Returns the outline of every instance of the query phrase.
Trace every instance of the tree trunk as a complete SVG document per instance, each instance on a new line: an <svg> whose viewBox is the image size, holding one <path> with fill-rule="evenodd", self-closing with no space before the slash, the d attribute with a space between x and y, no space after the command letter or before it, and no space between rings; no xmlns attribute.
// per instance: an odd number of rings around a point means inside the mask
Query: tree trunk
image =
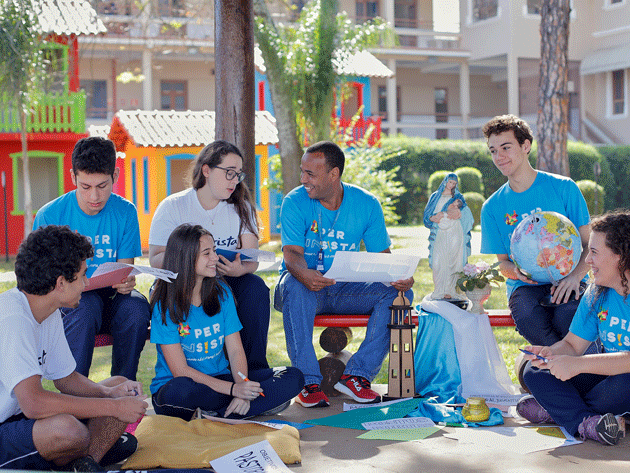
<svg viewBox="0 0 630 473"><path fill-rule="evenodd" d="M297 120L294 108L293 93L294 88L290 82L290 78L285 74L283 61L275 52L273 45L273 38L256 29L255 36L259 45L266 68L266 73L278 131L279 145L282 167L283 193L285 195L294 188L300 185L300 172L301 158L303 154L303 148L298 137ZM276 28L270 16L264 0L255 0L256 15L264 20L271 34L277 34Z"/></svg>
<svg viewBox="0 0 630 473"><path fill-rule="evenodd" d="M245 157L243 166L248 187L256 193L255 119L254 70L254 17L252 0L215 0L215 75L216 86L215 97L216 121L215 138L228 141L236 145Z"/></svg>
<svg viewBox="0 0 630 473"><path fill-rule="evenodd" d="M541 5L541 21L540 25L541 45L540 77L539 86L537 132L538 146L537 169L569 176L569 166L567 148L568 122L568 106L569 98L567 90L568 72L568 48L570 9L570 0L542 0Z"/></svg>
<svg viewBox="0 0 630 473"><path fill-rule="evenodd" d="M32 230L33 220L33 212L31 194L30 171L27 140L27 115L22 106L20 107L21 123L21 134L22 154L23 174L24 196L24 201L23 205L24 209L24 237L26 238Z"/></svg>

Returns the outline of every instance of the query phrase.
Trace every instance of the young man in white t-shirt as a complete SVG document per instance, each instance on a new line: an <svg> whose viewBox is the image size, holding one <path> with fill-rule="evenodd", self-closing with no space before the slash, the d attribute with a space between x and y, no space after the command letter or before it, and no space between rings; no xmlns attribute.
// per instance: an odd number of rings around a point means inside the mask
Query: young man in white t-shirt
<svg viewBox="0 0 630 473"><path fill-rule="evenodd" d="M137 443L131 435L123 433L128 425L144 415L147 406L141 383L118 376L96 383L75 371L76 363L67 343L59 307L77 307L86 284L86 260L94 255L89 239L63 226L49 225L33 232L21 243L15 263L17 287L0 294L0 360L0 468L15 469L58 469L66 466L72 471L106 471L100 466L120 462L135 450ZM60 393L45 390L42 385L42 378L52 380Z"/></svg>

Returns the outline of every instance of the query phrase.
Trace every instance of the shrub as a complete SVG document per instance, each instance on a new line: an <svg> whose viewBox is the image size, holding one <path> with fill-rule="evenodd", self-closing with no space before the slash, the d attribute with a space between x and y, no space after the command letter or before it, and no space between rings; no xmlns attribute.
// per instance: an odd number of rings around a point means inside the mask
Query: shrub
<svg viewBox="0 0 630 473"><path fill-rule="evenodd" d="M605 194L604 188L591 180L581 180L576 182L587 203L588 208L590 215L597 215L603 213Z"/></svg>
<svg viewBox="0 0 630 473"><path fill-rule="evenodd" d="M430 198L431 194L438 190L440 185L444 179L451 171L444 170L436 171L429 177L427 187L427 198Z"/></svg>
<svg viewBox="0 0 630 473"><path fill-rule="evenodd" d="M484 188L482 180L482 174L477 168L469 167L462 167L455 170L455 174L458 176L459 184L458 188L462 194L470 192L475 192L481 194L483 198L483 190Z"/></svg>
<svg viewBox="0 0 630 473"><path fill-rule="evenodd" d="M610 173L614 186L612 190L605 186L606 194L606 209L625 208L630 208L630 146L625 145L623 146L602 146L597 149L608 164L610 170L615 171ZM602 162L602 176L597 182L602 183L603 171L604 167Z"/></svg>
<svg viewBox="0 0 630 473"><path fill-rule="evenodd" d="M465 200L471 211L474 218L474 224L475 226L480 224L481 209L485 200L484 196L477 192L467 192L463 194Z"/></svg>

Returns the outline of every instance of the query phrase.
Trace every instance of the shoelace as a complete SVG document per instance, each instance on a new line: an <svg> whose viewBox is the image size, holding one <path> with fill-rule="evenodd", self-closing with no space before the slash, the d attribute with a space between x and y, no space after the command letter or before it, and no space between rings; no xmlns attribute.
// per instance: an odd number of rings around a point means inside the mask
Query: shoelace
<svg viewBox="0 0 630 473"><path fill-rule="evenodd" d="M346 381L353 381L357 383L364 389L371 389L370 384L368 380L364 378L356 376L351 376L353 377L349 377Z"/></svg>
<svg viewBox="0 0 630 473"><path fill-rule="evenodd" d="M308 394L318 392L321 390L317 384L311 384L306 386L305 385L304 389Z"/></svg>

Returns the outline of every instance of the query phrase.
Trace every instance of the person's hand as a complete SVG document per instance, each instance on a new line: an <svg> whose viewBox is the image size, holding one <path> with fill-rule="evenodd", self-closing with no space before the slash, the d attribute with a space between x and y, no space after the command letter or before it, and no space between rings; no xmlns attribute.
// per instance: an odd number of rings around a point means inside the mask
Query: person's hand
<svg viewBox="0 0 630 473"><path fill-rule="evenodd" d="M439 223L440 221L444 216L445 215L444 212L438 212L430 217L429 220L435 223Z"/></svg>
<svg viewBox="0 0 630 473"><path fill-rule="evenodd" d="M301 282L311 291L316 292L324 288L335 284L337 282L335 280L324 277L321 272L316 270L309 269L303 271L301 275Z"/></svg>
<svg viewBox="0 0 630 473"><path fill-rule="evenodd" d="M573 297L575 300L579 299L581 277L573 272L558 282L557 286L551 286L551 302L555 304L564 303L568 302L574 293Z"/></svg>
<svg viewBox="0 0 630 473"><path fill-rule="evenodd" d="M582 357L579 357L567 355L550 355L548 363L545 364L546 369L548 369L552 375L562 381L568 380L581 373L580 364Z"/></svg>
<svg viewBox="0 0 630 473"><path fill-rule="evenodd" d="M461 218L461 210L459 209L449 209L447 212L447 214L448 218L452 220L456 220Z"/></svg>
<svg viewBox="0 0 630 473"><path fill-rule="evenodd" d="M262 390L260 387L260 383L252 381L241 381L234 384L232 391L233 396L245 400L251 400L255 399L260 396Z"/></svg>
<svg viewBox="0 0 630 473"><path fill-rule="evenodd" d="M241 261L241 257L240 253L236 253L234 261L231 261L223 255L219 255L219 261L216 266L219 273L224 276L235 277L239 277L247 273L247 270Z"/></svg>
<svg viewBox="0 0 630 473"><path fill-rule="evenodd" d="M120 384L111 388L110 393L110 397L116 398L120 397L144 395L142 386L141 382L128 380Z"/></svg>
<svg viewBox="0 0 630 473"><path fill-rule="evenodd" d="M122 282L111 287L115 289L121 294L128 294L135 288L136 282L135 276L131 276L131 275L121 281Z"/></svg>
<svg viewBox="0 0 630 473"><path fill-rule="evenodd" d="M523 273L520 271L518 267L514 266L514 271L517 277L516 279L520 280L529 284L533 284L536 285L539 283L529 278Z"/></svg>
<svg viewBox="0 0 630 473"><path fill-rule="evenodd" d="M246 415L250 408L250 401L235 397L234 397L226 409L225 414L224 412L224 417L228 417L229 415L233 413L241 415Z"/></svg>
<svg viewBox="0 0 630 473"><path fill-rule="evenodd" d="M112 415L123 422L130 423L135 423L145 414L148 407L147 402L143 401L148 397L145 395L140 395L138 396L128 396L120 397L115 399L116 407Z"/></svg>
<svg viewBox="0 0 630 473"><path fill-rule="evenodd" d="M391 283L392 287L393 287L399 291L401 291L406 292L409 288L410 290L414 283L414 278L412 277L407 279L395 281Z"/></svg>

